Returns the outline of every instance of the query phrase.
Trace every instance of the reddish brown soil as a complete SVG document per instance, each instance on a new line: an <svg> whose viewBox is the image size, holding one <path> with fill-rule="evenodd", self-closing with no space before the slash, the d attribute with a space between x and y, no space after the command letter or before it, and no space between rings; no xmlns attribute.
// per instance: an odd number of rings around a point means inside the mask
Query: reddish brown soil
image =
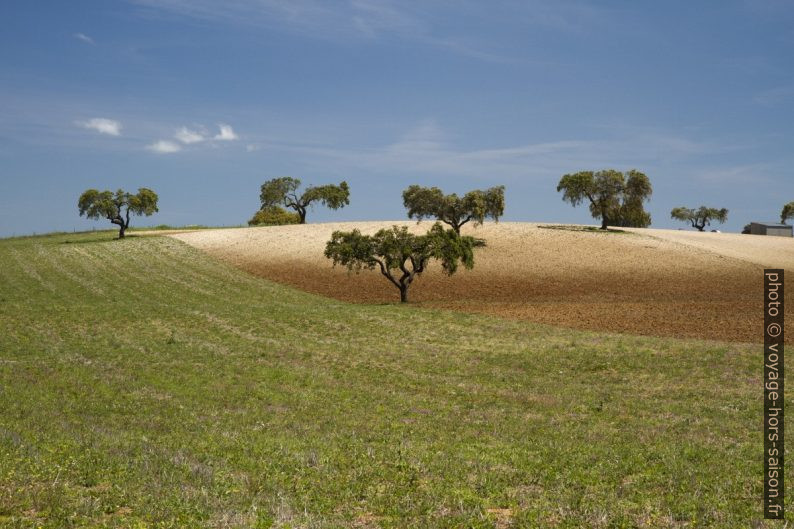
<svg viewBox="0 0 794 529"><path fill-rule="evenodd" d="M561 230L528 223L499 223L465 231L487 240L487 247L477 252L474 271L462 270L452 277L444 276L435 264L410 289L411 302L421 305L484 313L568 327L664 336L704 338L727 341L754 342L762 341L762 271L765 266L791 268L794 263L794 239L727 234L678 232L667 230L633 230L629 233L607 233ZM367 222L205 231L172 235L249 272L314 293L354 302L382 303L398 301L398 291L377 272L348 273L345 269L333 268L322 251L333 230L358 228L367 234L394 223ZM794 284L787 280L788 322L794 315ZM430 224L401 223L421 232Z"/></svg>

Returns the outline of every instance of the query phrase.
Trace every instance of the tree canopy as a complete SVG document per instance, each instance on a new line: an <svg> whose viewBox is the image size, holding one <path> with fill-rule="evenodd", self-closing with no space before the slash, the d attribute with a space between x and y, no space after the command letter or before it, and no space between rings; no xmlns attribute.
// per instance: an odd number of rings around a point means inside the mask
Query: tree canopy
<svg viewBox="0 0 794 529"><path fill-rule="evenodd" d="M261 209L264 209L281 206L294 209L298 216L300 225L305 223L307 210L314 202L318 202L333 210L339 209L349 204L349 186L344 180L338 185L310 186L305 189L301 195L297 191L301 184L301 180L290 177L279 177L268 181L262 184L260 193Z"/></svg>
<svg viewBox="0 0 794 529"><path fill-rule="evenodd" d="M115 193L107 190L101 191L90 189L81 194L78 201L79 215L94 219L104 218L119 226L119 238L124 238L126 229L130 226L130 215L142 215L149 216L158 211L158 194L147 188L139 188L138 193L134 195L119 188Z"/></svg>
<svg viewBox="0 0 794 529"><path fill-rule="evenodd" d="M794 218L794 201L784 204L784 206L781 212L781 223L786 223L789 218Z"/></svg>
<svg viewBox="0 0 794 529"><path fill-rule="evenodd" d="M504 186L498 186L483 190L473 190L460 197L456 194L444 195L441 189L434 187L429 188L416 185L412 185L402 192L404 205L408 210L408 218L415 218L420 221L425 218L434 218L451 226L455 233L460 234L460 227L471 221L476 225L482 224L486 218L492 218L495 222L503 215L505 206L504 197Z"/></svg>
<svg viewBox="0 0 794 529"><path fill-rule="evenodd" d="M425 235L414 235L405 227L394 226L389 229L382 229L372 236L363 234L358 230L347 232L335 231L326 246L325 256L333 260L333 264L345 266L349 270L358 272L363 269L373 270L377 267L383 276L399 289L401 302L408 301L408 289L418 275L425 270L430 260L435 259L441 261L444 272L449 275L455 274L460 263L469 270L474 267L474 247L484 246L484 241L468 236L461 236L451 229L445 230L437 221Z"/></svg>
<svg viewBox="0 0 794 529"><path fill-rule="evenodd" d="M717 221L722 224L727 220L728 210L724 208L719 209L702 206L697 209L693 209L684 207L677 207L671 210L671 218L685 222L689 222L692 226L700 231L704 231L705 227L710 225L711 221Z"/></svg>
<svg viewBox="0 0 794 529"><path fill-rule="evenodd" d="M563 175L556 189L563 192L563 200L575 207L587 200L593 218L601 219L601 229L607 229L609 224L621 226L646 227L651 224L651 217L644 209L643 204L652 195L652 187L649 178L642 172L632 169L625 173L612 169L597 171L584 171Z"/></svg>

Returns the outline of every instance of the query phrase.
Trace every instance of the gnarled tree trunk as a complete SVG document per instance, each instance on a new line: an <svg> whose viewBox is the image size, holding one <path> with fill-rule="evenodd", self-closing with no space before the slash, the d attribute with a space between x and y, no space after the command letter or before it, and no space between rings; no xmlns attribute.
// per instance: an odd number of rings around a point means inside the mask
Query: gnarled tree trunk
<svg viewBox="0 0 794 529"><path fill-rule="evenodd" d="M408 286L410 285L401 285L400 288L400 299L401 303L406 303L408 300Z"/></svg>
<svg viewBox="0 0 794 529"><path fill-rule="evenodd" d="M119 233L118 238L122 240L125 236L125 232L128 226L128 221L125 223L124 219L120 216L115 218L110 219L111 223L115 224L119 226Z"/></svg>

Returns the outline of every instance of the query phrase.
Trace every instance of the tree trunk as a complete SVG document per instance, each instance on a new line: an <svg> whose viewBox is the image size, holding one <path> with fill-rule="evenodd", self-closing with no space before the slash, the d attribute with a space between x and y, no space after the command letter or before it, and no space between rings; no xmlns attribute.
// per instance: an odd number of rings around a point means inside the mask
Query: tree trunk
<svg viewBox="0 0 794 529"><path fill-rule="evenodd" d="M607 220L606 216L602 215L602 223L600 229L603 230L607 230L608 228L607 224Z"/></svg>
<svg viewBox="0 0 794 529"><path fill-rule="evenodd" d="M302 208L300 208L299 210L298 208L299 219L299 223L301 224L305 224L306 222L306 210Z"/></svg>
<svg viewBox="0 0 794 529"><path fill-rule="evenodd" d="M449 220L438 216L438 220L446 224L452 228L459 236L460 232L460 228L462 224L459 224L457 221L453 220Z"/></svg>
<svg viewBox="0 0 794 529"><path fill-rule="evenodd" d="M125 237L125 231L128 226L128 221L126 224L123 218L120 215L115 217L108 217L112 224L116 224L119 228L119 233L118 238L121 239Z"/></svg>
<svg viewBox="0 0 794 529"><path fill-rule="evenodd" d="M400 288L400 293L401 303L406 303L408 300L408 285L402 285Z"/></svg>

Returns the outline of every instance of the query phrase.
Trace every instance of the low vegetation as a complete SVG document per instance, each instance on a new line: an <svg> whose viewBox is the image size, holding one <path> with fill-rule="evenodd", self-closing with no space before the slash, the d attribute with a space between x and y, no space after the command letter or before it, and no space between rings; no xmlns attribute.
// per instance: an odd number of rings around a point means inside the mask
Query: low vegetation
<svg viewBox="0 0 794 529"><path fill-rule="evenodd" d="M300 224L300 216L296 213L289 212L278 206L267 206L257 211L254 215L248 222L248 226L272 226L279 225Z"/></svg>
<svg viewBox="0 0 794 529"><path fill-rule="evenodd" d="M141 237L113 240L110 232L0 240L0 525L10 527L258 527L504 528L509 527L779 527L761 519L761 369L758 346L588 333L482 316L389 305L354 305L315 296L250 276L169 237Z"/></svg>

